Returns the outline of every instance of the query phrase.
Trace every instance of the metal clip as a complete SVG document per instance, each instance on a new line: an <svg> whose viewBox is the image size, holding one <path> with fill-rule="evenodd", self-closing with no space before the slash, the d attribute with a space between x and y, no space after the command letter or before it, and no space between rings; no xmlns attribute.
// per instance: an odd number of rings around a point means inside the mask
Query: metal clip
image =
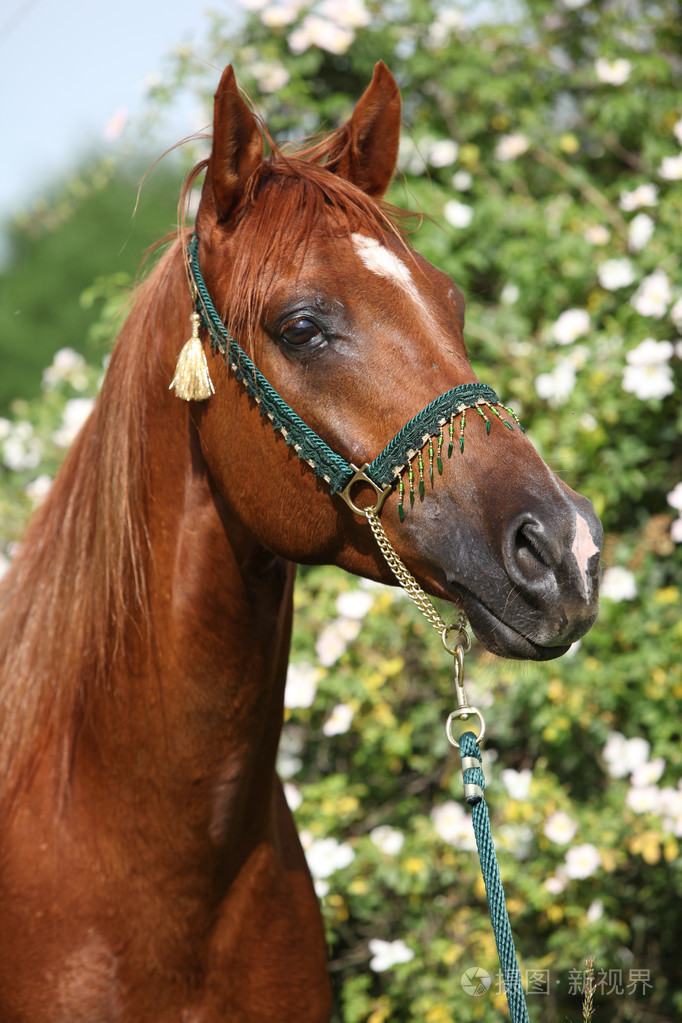
<svg viewBox="0 0 682 1023"><path fill-rule="evenodd" d="M449 743L459 750L459 743L452 733L452 726L454 721L460 719L466 722L470 716L475 716L479 719L480 729L477 735L477 742L483 741L486 729L484 717L479 709L469 705L463 683L464 665L464 648L461 644L457 644L454 649L454 684L457 703L457 709L449 714L446 724L446 733ZM444 632L443 643L447 646Z"/></svg>
<svg viewBox="0 0 682 1023"><path fill-rule="evenodd" d="M369 462L359 468L351 462L351 467L354 471L354 475L343 490L338 493L355 514L367 518L368 510L378 516L386 499L393 489L391 484L385 484L380 488L365 472L369 467ZM357 506L353 501L351 495L351 488L356 484L367 484L374 490L377 498L373 506L365 508Z"/></svg>

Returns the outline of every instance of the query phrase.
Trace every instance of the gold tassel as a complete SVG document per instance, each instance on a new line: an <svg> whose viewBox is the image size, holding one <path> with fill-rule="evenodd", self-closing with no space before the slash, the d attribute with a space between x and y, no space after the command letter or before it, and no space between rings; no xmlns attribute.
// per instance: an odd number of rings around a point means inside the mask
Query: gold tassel
<svg viewBox="0 0 682 1023"><path fill-rule="evenodd" d="M200 316L196 311L191 314L192 328L192 334L181 350L176 366L175 374L169 388L174 390L176 396L187 401L194 400L200 401L209 398L215 391L209 372L208 363L199 334Z"/></svg>

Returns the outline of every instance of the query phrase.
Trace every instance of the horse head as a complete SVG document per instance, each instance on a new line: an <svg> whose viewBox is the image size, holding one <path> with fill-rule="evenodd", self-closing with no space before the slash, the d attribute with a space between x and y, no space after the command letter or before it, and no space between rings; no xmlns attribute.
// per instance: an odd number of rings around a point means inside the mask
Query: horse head
<svg viewBox="0 0 682 1023"><path fill-rule="evenodd" d="M371 462L404 425L446 391L476 382L464 341L464 298L454 283L407 245L394 212L381 201L396 169L401 121L400 93L386 66L378 63L372 81L345 127L319 142L292 149L276 147L241 96L231 67L225 71L215 98L213 141L196 222L198 262L209 296L230 331L289 407L335 452L354 465ZM455 415L398 466L380 518L391 543L425 591L463 607L479 640L495 654L541 660L558 656L590 628L597 614L601 526L588 499L572 491L539 457L508 409L478 403ZM394 581L367 526L287 444L286 431L273 432L271 421L219 357L209 359L216 394L190 406L207 466L229 510L267 550L299 563L334 563L354 573L384 582ZM367 500L359 486L357 502Z"/></svg>

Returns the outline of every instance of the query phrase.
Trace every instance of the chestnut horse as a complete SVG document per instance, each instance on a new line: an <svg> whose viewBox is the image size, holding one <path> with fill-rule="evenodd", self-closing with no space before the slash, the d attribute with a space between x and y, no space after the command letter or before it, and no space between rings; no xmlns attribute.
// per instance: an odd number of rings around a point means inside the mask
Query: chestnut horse
<svg viewBox="0 0 682 1023"><path fill-rule="evenodd" d="M0 615L0 770L3 780L0 855L0 1020L4 1023L300 1023L328 1021L332 1008L321 917L291 814L275 771L290 639L295 563L325 563L386 584L394 581L369 528L295 453L201 331L215 392L207 401L181 401L169 388L194 310L186 255L190 237L183 228L138 293L116 345L97 403L32 523L3 585ZM410 249L382 198L395 170L401 121L400 93L389 71L380 64L349 122L322 142L264 150L264 133L227 68L216 95L213 140L195 227L202 281L226 325L289 406L340 456L357 464L371 460L416 413L451 388L475 383L463 340L464 300L452 282ZM590 504L554 476L519 429L472 413L464 451L444 458L442 472L400 519L395 488L385 502L381 520L396 551L426 591L464 608L481 643L508 657L547 659L561 655L595 621L601 528Z"/></svg>

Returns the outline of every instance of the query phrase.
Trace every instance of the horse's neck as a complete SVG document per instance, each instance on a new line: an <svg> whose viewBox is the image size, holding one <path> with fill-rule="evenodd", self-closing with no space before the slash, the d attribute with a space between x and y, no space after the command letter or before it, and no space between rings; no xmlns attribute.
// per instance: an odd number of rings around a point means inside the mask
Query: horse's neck
<svg viewBox="0 0 682 1023"><path fill-rule="evenodd" d="M232 515L214 488L201 454L196 428L188 425L186 405L169 395L164 414L148 424L149 462L149 564L146 572L150 621L145 626L129 628L132 655L120 659L117 678L99 693L84 747L89 778L97 778L155 816L165 812L195 823L197 841L206 836L214 846L228 845L228 836L266 826L271 812L275 761L281 724L291 625L294 566L264 550Z"/></svg>

